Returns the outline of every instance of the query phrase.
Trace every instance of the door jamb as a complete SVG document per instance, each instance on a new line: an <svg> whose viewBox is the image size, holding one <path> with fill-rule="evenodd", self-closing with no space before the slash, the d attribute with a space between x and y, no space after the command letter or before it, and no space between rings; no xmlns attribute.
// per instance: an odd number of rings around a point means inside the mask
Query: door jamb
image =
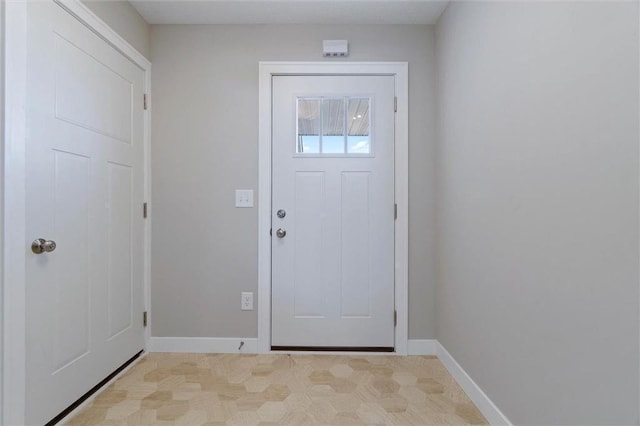
<svg viewBox="0 0 640 426"><path fill-rule="evenodd" d="M0 300L2 304L2 346L2 372L2 400L0 424L25 424L26 406L26 273L25 269L27 252L26 245L26 150L25 144L27 132L25 107L26 103L27 1L3 1L4 47L5 57L3 62L5 89L3 101L5 122L3 146L4 164L3 177L4 201L3 207L4 218L2 238L3 247L2 296ZM151 63L140 53L78 0L51 0L60 6L142 69L144 73L144 92L149 94L151 90ZM144 177L144 199L150 201L150 129L151 109L144 110L144 157L143 161ZM149 290L150 286L150 219L145 219L144 235L143 298L146 311L150 306ZM149 326L145 331L145 347L149 346Z"/></svg>
<svg viewBox="0 0 640 426"><path fill-rule="evenodd" d="M395 201L398 207L398 215L395 224L395 306L398 320L395 332L395 354L400 355L407 355L408 327L408 62L259 62L259 177L258 202L258 352L267 353L271 351L271 202L272 110L272 77L278 75L389 75L395 77L395 90L397 98L397 111L395 117Z"/></svg>

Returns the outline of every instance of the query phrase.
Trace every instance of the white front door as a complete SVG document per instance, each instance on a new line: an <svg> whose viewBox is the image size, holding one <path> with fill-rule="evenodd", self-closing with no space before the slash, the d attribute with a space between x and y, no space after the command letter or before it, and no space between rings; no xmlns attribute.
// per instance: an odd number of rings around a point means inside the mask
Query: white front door
<svg viewBox="0 0 640 426"><path fill-rule="evenodd" d="M28 424L42 424L48 422L143 348L144 338L142 322L143 240L142 212L143 190L143 71L79 21L52 1L28 2L27 77L27 159L26 216L27 284L26 292L27 346L26 419ZM40 238L46 240L39 255L32 251L32 241Z"/></svg>
<svg viewBox="0 0 640 426"><path fill-rule="evenodd" d="M273 349L296 348L394 350L394 107L395 81L393 76L273 76L272 147L272 328L271 345Z"/></svg>

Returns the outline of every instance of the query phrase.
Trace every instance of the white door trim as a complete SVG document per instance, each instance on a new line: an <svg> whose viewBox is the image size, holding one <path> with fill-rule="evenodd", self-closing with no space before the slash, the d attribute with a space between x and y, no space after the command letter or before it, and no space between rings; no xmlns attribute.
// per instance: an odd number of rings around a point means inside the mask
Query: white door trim
<svg viewBox="0 0 640 426"><path fill-rule="evenodd" d="M25 109L26 102L27 2L23 1L6 1L3 22L5 26L4 49L5 53L4 70L5 85L4 110L5 117L4 140L4 181L3 265L2 324L2 412L1 424L25 424L26 392L25 384L26 370L25 358L26 346L26 324L25 320L26 306L26 278L25 273L27 236L25 230L26 226L25 147L26 134ZM113 30L78 0L53 0L141 68L145 74L145 93L150 93L151 63ZM144 192L146 201L150 199L150 109L144 113ZM144 290L145 306L149 310L150 222L148 218L145 224ZM147 328L146 337L148 342L149 333Z"/></svg>
<svg viewBox="0 0 640 426"><path fill-rule="evenodd" d="M408 83L408 62L259 62L259 139L258 238L258 352L265 353L270 352L271 322L271 198L272 108L272 76L277 75L391 75L395 77L395 87L397 99L397 112L395 118L395 196L398 209L395 231L395 305L398 321L395 334L395 353L399 355L407 355L408 325Z"/></svg>

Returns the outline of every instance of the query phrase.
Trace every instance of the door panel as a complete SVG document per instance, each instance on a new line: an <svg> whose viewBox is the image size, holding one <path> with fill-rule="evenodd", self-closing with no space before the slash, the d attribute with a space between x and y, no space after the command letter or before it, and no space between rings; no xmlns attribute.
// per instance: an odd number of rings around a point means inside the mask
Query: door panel
<svg viewBox="0 0 640 426"><path fill-rule="evenodd" d="M109 215L108 228L108 307L109 339L132 325L133 267L132 248L132 231L131 227L132 219L133 176L131 167L110 162L108 162L108 211Z"/></svg>
<svg viewBox="0 0 640 426"><path fill-rule="evenodd" d="M392 348L394 344L394 100L395 82L392 76L274 76L273 81L272 228L272 347L369 347ZM276 212L282 209L288 213L281 219ZM281 239L278 235L278 228L287 231Z"/></svg>
<svg viewBox="0 0 640 426"><path fill-rule="evenodd" d="M42 424L49 421L143 348L142 299L143 232L141 215L143 180L143 71L84 25L52 1L28 2L27 77L26 216L27 249L36 237L57 242L55 251L40 254L30 253L27 257L26 319L27 323L27 423Z"/></svg>
<svg viewBox="0 0 640 426"><path fill-rule="evenodd" d="M372 189L370 185L371 172L342 172L341 246L342 260L341 289L341 316L346 317L367 317L371 315L370 307L371 261L372 250L369 234L371 230L370 218L368 213L371 209L370 200L370 193Z"/></svg>
<svg viewBox="0 0 640 426"><path fill-rule="evenodd" d="M55 110L56 118L61 119L85 128L127 143L131 142L132 118L132 82L120 75L86 51L82 50L71 41L55 33L55 62L56 66L55 91ZM91 104L93 108L86 108L86 104Z"/></svg>
<svg viewBox="0 0 640 426"><path fill-rule="evenodd" d="M50 265L54 276L52 283L55 287L55 294L50 302L55 311L54 332L54 344L53 369L57 370L86 354L89 350L90 323L89 316L89 287L87 253L89 238L87 222L89 211L89 194L88 189L89 159L84 156L63 152L53 151L54 172L52 185L54 189L53 232L51 237L65 248L59 251L59 259ZM68 211L73 211L75 215L69 215Z"/></svg>
<svg viewBox="0 0 640 426"><path fill-rule="evenodd" d="M325 173L321 172L309 172L303 171L295 173L295 205L294 216L296 233L292 235L295 244L293 264L294 268L293 286L295 291L294 306L294 314L299 317L322 317L327 303L323 290L324 278L323 274L324 268L322 256L318 255L323 251L323 231L325 227L322 220L316 220L317 212L324 210L325 201L324 184Z"/></svg>

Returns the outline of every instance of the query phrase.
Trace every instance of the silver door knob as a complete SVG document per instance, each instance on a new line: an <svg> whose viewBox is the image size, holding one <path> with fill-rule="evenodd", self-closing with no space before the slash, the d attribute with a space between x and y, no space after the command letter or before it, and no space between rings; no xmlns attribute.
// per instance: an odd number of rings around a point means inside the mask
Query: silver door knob
<svg viewBox="0 0 640 426"><path fill-rule="evenodd" d="M51 240L46 240L42 238L38 238L32 242L31 248L34 254L41 254L47 252L53 252L56 248L56 242Z"/></svg>
<svg viewBox="0 0 640 426"><path fill-rule="evenodd" d="M286 230L279 228L276 232L277 237L280 238L284 238L286 235Z"/></svg>

